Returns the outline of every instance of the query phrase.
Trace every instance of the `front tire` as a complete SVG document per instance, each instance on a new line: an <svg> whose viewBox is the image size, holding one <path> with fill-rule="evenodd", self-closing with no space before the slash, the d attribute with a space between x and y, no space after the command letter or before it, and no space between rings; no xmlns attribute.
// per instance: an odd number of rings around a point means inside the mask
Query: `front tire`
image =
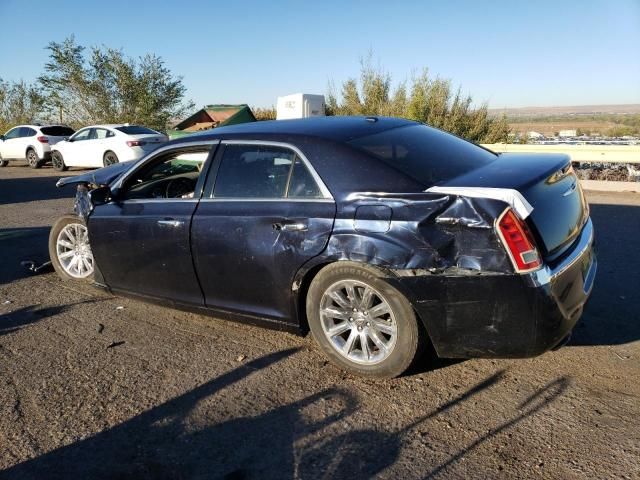
<svg viewBox="0 0 640 480"><path fill-rule="evenodd" d="M51 160L53 168L58 171L66 171L68 168L64 162L64 161L63 157L61 153L57 151L53 151L55 152L52 152Z"/></svg>
<svg viewBox="0 0 640 480"><path fill-rule="evenodd" d="M63 280L92 281L94 276L94 260L89 243L87 227L84 221L76 215L68 214L59 218L52 227L49 237L49 253L52 264L56 272Z"/></svg>
<svg viewBox="0 0 640 480"><path fill-rule="evenodd" d="M31 148L27 150L26 155L27 162L30 167L34 169L37 169L42 167L43 161L39 159L37 153Z"/></svg>
<svg viewBox="0 0 640 480"><path fill-rule="evenodd" d="M116 154L112 151L108 151L104 154L103 159L103 165L106 167L115 164L119 162L119 160Z"/></svg>
<svg viewBox="0 0 640 480"><path fill-rule="evenodd" d="M310 329L316 341L328 357L341 368L358 375L382 378L393 378L403 373L416 360L421 342L420 331L412 306L403 294L383 280L383 272L372 266L347 262L336 262L322 269L311 282L306 301L306 311Z"/></svg>

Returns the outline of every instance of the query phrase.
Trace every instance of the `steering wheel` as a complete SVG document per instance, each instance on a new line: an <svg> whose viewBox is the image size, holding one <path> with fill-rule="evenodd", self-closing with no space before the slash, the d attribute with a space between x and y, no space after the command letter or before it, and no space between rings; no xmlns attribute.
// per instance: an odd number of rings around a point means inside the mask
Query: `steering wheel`
<svg viewBox="0 0 640 480"><path fill-rule="evenodd" d="M166 198L181 198L183 195L194 192L194 185L193 181L184 177L179 177L169 181L166 187L165 194Z"/></svg>

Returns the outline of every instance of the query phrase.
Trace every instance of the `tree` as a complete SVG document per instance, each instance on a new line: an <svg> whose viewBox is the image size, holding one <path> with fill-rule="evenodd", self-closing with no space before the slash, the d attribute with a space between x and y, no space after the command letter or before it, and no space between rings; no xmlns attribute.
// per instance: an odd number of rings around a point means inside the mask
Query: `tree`
<svg viewBox="0 0 640 480"><path fill-rule="evenodd" d="M453 89L451 80L431 77L427 69L412 78L410 84L403 82L392 88L392 76L381 68L373 68L370 55L361 61L360 79L350 78L343 82L340 95L337 94L334 84L330 82L327 97L327 114L346 115L378 115L402 117L442 129L472 141L486 143L507 142L510 130L505 116L494 118L489 115L488 106L484 104L474 108L472 96L463 95L460 88Z"/></svg>
<svg viewBox="0 0 640 480"><path fill-rule="evenodd" d="M48 44L49 60L45 65L45 72L39 79L45 95L47 108L52 116L62 116L64 122L77 126L95 123L134 123L165 131L171 120L180 118L194 108L193 102L184 102L185 88L180 77L175 77L165 65L161 58L153 54L147 54L137 59L127 58L121 50L105 47L91 47L87 55L85 47L77 44L73 36L60 43L52 42Z"/></svg>
<svg viewBox="0 0 640 480"><path fill-rule="evenodd" d="M34 123L43 110L44 100L43 96L39 92L35 85L29 84L23 80L16 82L11 82L5 81L0 78L0 133L4 133L10 128L18 124Z"/></svg>

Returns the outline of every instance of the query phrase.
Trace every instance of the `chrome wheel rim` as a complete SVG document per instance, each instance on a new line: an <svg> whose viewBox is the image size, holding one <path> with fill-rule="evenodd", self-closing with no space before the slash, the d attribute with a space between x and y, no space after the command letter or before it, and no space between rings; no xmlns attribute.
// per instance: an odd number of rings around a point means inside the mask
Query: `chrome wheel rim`
<svg viewBox="0 0 640 480"><path fill-rule="evenodd" d="M117 161L115 155L111 154L106 154L104 160L105 166L109 166L114 164L118 162Z"/></svg>
<svg viewBox="0 0 640 480"><path fill-rule="evenodd" d="M66 273L75 278L85 278L92 274L94 270L94 261L88 239L88 232L84 224L78 223L73 223L67 225L59 232L56 243L57 258L61 266Z"/></svg>
<svg viewBox="0 0 640 480"><path fill-rule="evenodd" d="M343 357L352 362L363 365L371 365L383 362L392 352L397 342L397 323L393 312L388 302L382 294L366 283L354 280L342 280L330 286L322 296L320 304L320 313L321 325L326 338L335 350Z"/></svg>
<svg viewBox="0 0 640 480"><path fill-rule="evenodd" d="M30 166L33 166L37 164L38 159L35 153L36 152L30 151L28 155L28 162Z"/></svg>

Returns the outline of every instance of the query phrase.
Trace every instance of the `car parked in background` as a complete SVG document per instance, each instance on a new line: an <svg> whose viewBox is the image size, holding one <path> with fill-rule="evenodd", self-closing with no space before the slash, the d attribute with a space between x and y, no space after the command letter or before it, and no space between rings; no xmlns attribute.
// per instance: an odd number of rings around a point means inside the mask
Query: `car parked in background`
<svg viewBox="0 0 640 480"><path fill-rule="evenodd" d="M153 150L168 140L167 136L154 130L139 125L121 124L87 126L79 130L72 136L67 139L56 144L52 152L52 164L55 169L63 171L70 167L103 167L116 163L137 160Z"/></svg>
<svg viewBox="0 0 640 480"><path fill-rule="evenodd" d="M20 125L13 128L0 137L0 168L8 165L9 160L26 160L30 167L35 168L39 168L51 158L51 146L74 134L74 130L68 126L60 125Z"/></svg>
<svg viewBox="0 0 640 480"><path fill-rule="evenodd" d="M563 345L580 316L593 287L597 266L589 209L567 155L497 154L439 130L407 120L377 117L318 117L307 119L249 123L221 128L169 142L139 162L114 165L84 175L59 179L58 185L78 184L77 214L60 217L51 228L49 247L53 267L66 280L91 279L111 290L229 318L294 331L310 330L324 353L340 367L362 375L393 377L405 371L429 341L440 357L529 357Z"/></svg>

